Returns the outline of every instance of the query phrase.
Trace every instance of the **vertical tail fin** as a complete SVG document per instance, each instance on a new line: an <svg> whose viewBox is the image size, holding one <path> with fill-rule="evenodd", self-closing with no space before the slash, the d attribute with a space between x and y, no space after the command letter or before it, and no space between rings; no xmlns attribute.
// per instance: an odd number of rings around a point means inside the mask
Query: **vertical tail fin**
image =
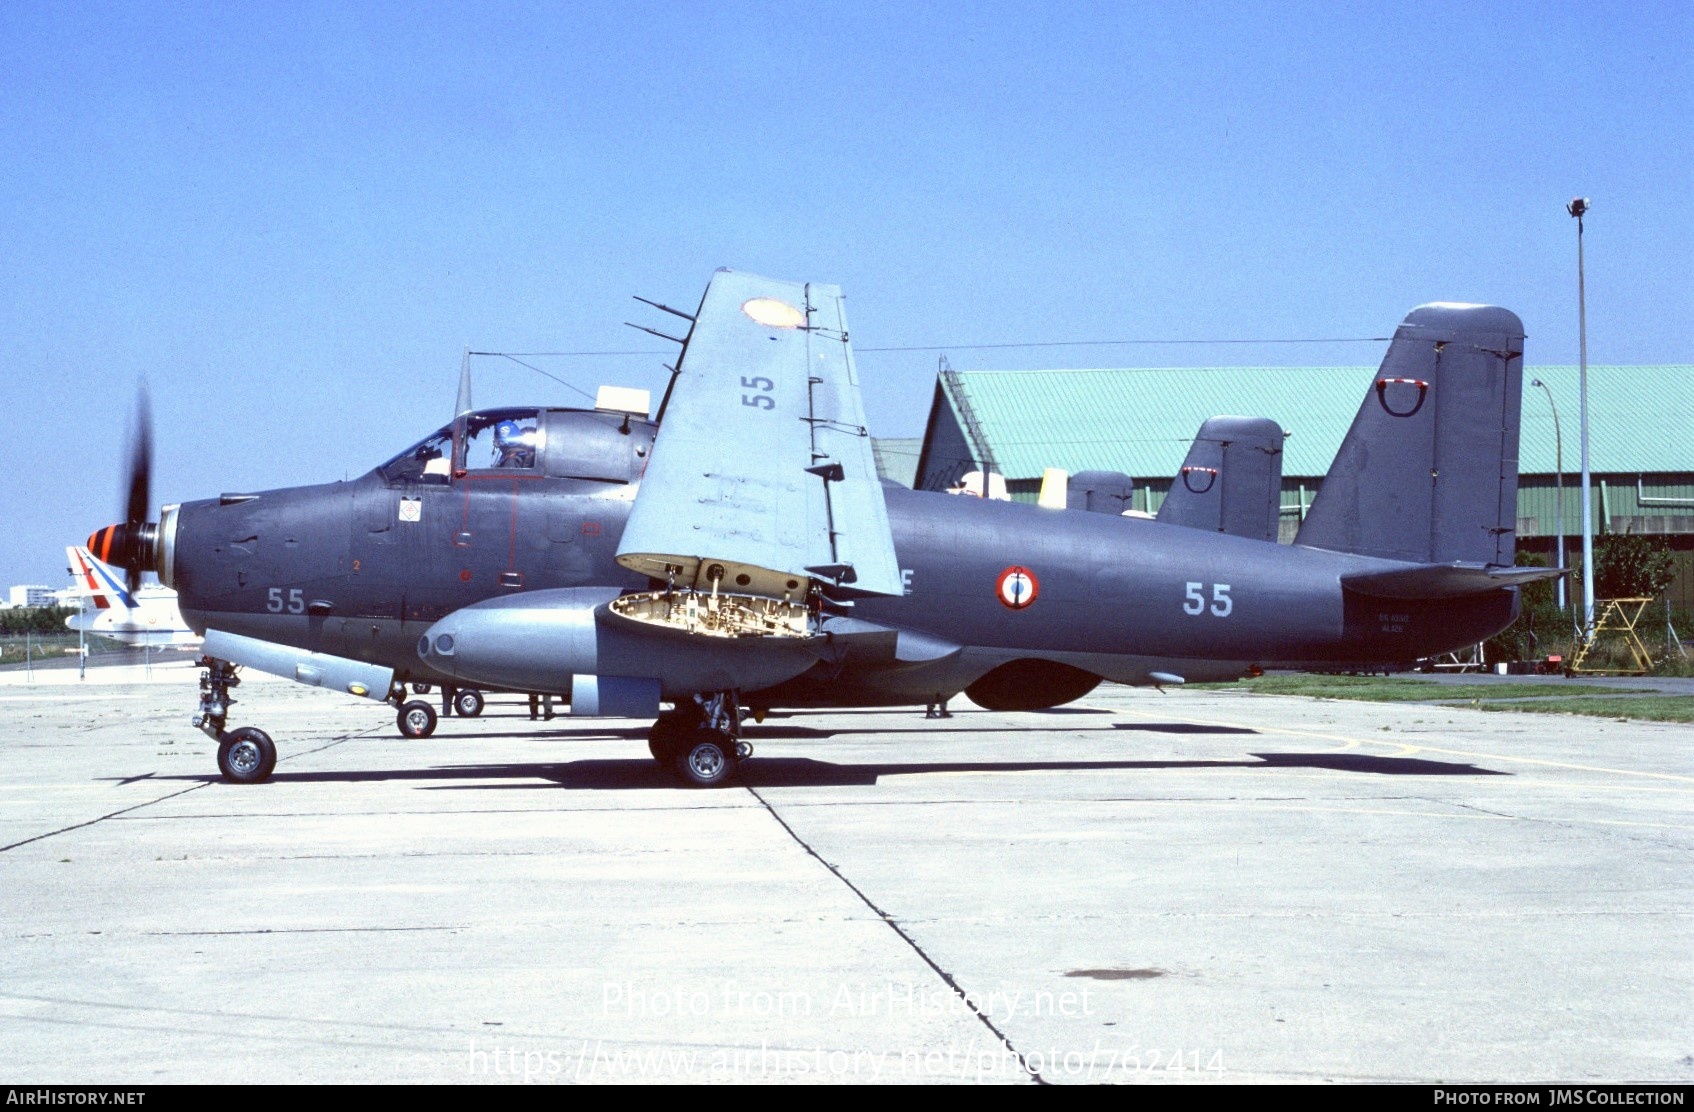
<svg viewBox="0 0 1694 1112"><path fill-rule="evenodd" d="M1498 307L1436 303L1415 308L1403 321L1295 541L1300 545L1420 563L1512 565L1514 556L1523 329L1518 316Z"/></svg>
<svg viewBox="0 0 1694 1112"><path fill-rule="evenodd" d="M91 598L95 609L101 611L112 609L133 609L136 603L125 587L123 581L111 567L98 559L84 546L67 546L66 550L70 563L69 567L77 582L79 593Z"/></svg>
<svg viewBox="0 0 1694 1112"><path fill-rule="evenodd" d="M1133 483L1130 476L1117 471L1088 470L1078 472L1069 479L1067 493L1067 507L1117 516L1133 508Z"/></svg>
<svg viewBox="0 0 1694 1112"><path fill-rule="evenodd" d="M1284 432L1275 421L1261 418L1219 416L1204 421L1156 518L1162 522L1275 542L1278 536Z"/></svg>

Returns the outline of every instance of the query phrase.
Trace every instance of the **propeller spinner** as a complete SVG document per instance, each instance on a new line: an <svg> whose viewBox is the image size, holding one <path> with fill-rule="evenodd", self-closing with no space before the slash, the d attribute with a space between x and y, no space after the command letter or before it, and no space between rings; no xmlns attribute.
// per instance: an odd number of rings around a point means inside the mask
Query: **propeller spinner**
<svg viewBox="0 0 1694 1112"><path fill-rule="evenodd" d="M135 426L131 436L124 523L102 528L89 536L88 549L102 561L125 569L128 589L133 592L140 586L143 571L154 566L158 526L147 521L150 510L150 485L152 461L152 434L149 398L144 385L138 392Z"/></svg>

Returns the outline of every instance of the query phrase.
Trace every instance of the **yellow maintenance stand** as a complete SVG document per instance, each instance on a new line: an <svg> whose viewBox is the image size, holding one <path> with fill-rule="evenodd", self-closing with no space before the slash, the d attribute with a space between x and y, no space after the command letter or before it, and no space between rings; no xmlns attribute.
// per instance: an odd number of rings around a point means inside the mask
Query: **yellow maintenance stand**
<svg viewBox="0 0 1694 1112"><path fill-rule="evenodd" d="M1637 624L1648 605L1656 600L1650 598L1618 598L1595 600L1601 606L1591 639L1578 644L1566 675L1584 674L1595 675L1645 675L1651 668L1653 663L1637 632ZM1585 666L1603 641L1622 645L1635 667Z"/></svg>

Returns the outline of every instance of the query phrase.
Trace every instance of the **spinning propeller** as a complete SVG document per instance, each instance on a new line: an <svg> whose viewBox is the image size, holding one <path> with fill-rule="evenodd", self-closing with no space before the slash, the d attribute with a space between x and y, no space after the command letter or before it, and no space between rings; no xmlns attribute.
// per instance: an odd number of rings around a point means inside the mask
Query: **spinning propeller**
<svg viewBox="0 0 1694 1112"><path fill-rule="evenodd" d="M143 571L153 566L158 525L147 521L150 510L150 482L152 463L152 426L148 394L144 385L138 390L135 422L130 440L130 455L126 480L127 493L123 523L102 528L88 538L87 547L99 560L125 569L128 589L133 593L140 585Z"/></svg>

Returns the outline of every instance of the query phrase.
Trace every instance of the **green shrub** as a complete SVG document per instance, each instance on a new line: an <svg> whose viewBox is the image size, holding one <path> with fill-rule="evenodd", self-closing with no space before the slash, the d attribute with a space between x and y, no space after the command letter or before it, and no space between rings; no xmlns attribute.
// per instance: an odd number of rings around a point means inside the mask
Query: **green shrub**
<svg viewBox="0 0 1694 1112"><path fill-rule="evenodd" d="M1594 540L1594 575L1596 599L1660 596L1669 585L1674 575L1673 557L1666 538L1635 534L1605 534Z"/></svg>

